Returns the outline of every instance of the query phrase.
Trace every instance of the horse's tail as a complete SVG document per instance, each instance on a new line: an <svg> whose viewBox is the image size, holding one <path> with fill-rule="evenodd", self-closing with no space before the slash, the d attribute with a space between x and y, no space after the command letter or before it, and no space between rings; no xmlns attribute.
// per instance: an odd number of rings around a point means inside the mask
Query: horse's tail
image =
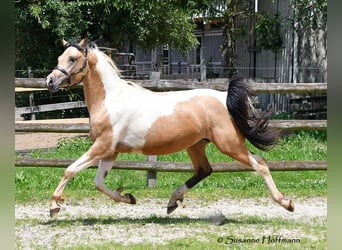
<svg viewBox="0 0 342 250"><path fill-rule="evenodd" d="M230 114L237 126L245 137L256 147L262 150L268 150L277 143L280 135L279 131L268 126L269 120L270 120L271 112L258 112L253 106L251 97L255 95L251 90L247 84L242 77L231 80L228 87L227 101L226 99L227 108Z"/></svg>

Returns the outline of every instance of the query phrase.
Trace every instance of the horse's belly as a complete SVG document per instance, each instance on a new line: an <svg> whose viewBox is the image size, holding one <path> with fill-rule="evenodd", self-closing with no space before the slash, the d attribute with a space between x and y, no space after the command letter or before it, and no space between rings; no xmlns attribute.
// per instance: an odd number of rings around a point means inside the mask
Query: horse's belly
<svg viewBox="0 0 342 250"><path fill-rule="evenodd" d="M146 141L146 143L141 150L141 154L142 153L146 155L161 155L174 153L180 151L189 147L198 141L202 139L201 136L195 135L190 135L186 136L180 136L178 137L176 136L172 138L165 138L167 139L160 138L160 140L154 140Z"/></svg>
<svg viewBox="0 0 342 250"><path fill-rule="evenodd" d="M144 143L134 143L131 141L128 143L124 141L119 142L116 147L116 152L123 153L139 153L147 155L161 155L174 153L182 150L189 147L204 137L197 133L189 133L185 135L183 134L167 133L165 132L161 134L157 135L155 131L154 137L146 137Z"/></svg>

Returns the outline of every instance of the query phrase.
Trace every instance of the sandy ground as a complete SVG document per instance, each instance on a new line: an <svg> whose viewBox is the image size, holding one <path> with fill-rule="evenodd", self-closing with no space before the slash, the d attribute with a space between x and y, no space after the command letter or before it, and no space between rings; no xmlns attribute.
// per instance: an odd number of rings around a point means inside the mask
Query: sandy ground
<svg viewBox="0 0 342 250"><path fill-rule="evenodd" d="M58 140L62 138L66 138L78 136L88 136L88 133L43 133L37 132L33 133L23 132L16 132L15 135L15 150L25 150L43 148L48 148L57 146ZM26 123L24 122L33 123L61 123L65 124L70 123L82 123L87 124L90 120L87 118L83 118L61 119L42 120L26 121L22 121L18 118L16 118L16 123Z"/></svg>
<svg viewBox="0 0 342 250"><path fill-rule="evenodd" d="M78 134L72 133L16 133L15 136L15 150L25 150L34 149L45 148L56 147L58 142L61 138L66 138L80 136L85 136L89 135L87 133L83 134L83 133Z"/></svg>
<svg viewBox="0 0 342 250"><path fill-rule="evenodd" d="M116 203L105 197L101 199L86 201L75 201L63 206L57 219L51 220L48 214L48 204L16 205L15 210L15 217L18 222L15 228L16 243L23 249L53 249L62 247L92 244L115 243L126 245L142 243L153 244L164 244L171 240L186 238L192 238L198 240L207 241L223 236L233 235L240 238L249 235L260 238L265 235L281 235L288 238L308 238L314 240L326 238L326 230L308 229L320 226L326 229L327 203L327 198L316 197L296 199L295 213L290 213L274 203L271 199L263 198L234 200L229 198L225 198L215 202L209 202L189 198L171 215L166 214L167 199L138 199L136 205ZM293 223L305 223L306 227L294 226L289 228L267 222L272 218L278 218ZM246 216L257 216L256 222L246 222Z"/></svg>

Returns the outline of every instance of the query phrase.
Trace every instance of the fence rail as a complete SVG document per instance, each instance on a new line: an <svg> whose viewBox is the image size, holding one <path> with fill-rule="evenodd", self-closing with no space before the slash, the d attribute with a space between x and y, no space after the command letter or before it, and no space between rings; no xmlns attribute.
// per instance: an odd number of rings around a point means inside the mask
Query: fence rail
<svg viewBox="0 0 342 250"><path fill-rule="evenodd" d="M56 103L52 104L34 105L31 106L15 108L15 113L18 115L27 114L31 114L43 112L59 110L71 109L78 108L86 107L86 105L84 101L75 101L73 102Z"/></svg>
<svg viewBox="0 0 342 250"><path fill-rule="evenodd" d="M74 119L67 119L67 122L62 119L49 120L23 121L15 121L15 132L48 132L71 133L85 133L89 132L90 127L88 118L76 118ZM276 128L284 130L323 130L327 129L327 120L270 120L270 126Z"/></svg>
<svg viewBox="0 0 342 250"><path fill-rule="evenodd" d="M223 80L222 81L202 82L182 80L165 80L161 79L159 80L134 80L134 82L145 88L159 91L178 90L186 90L200 88L207 88L219 90L223 91L228 89L228 84L227 82ZM280 93L282 94L286 93L307 94L305 93L316 94L327 93L327 83L295 83L297 84L289 83L255 83L251 82L250 85L253 90L258 94L263 93ZM43 78L15 78L15 87L36 88L46 88L45 79ZM74 87L82 88L82 83Z"/></svg>
<svg viewBox="0 0 342 250"><path fill-rule="evenodd" d="M124 170L142 170L156 172L193 172L193 165L189 162L176 162L146 161L115 161L113 168ZM327 161L271 161L268 162L270 170L275 171L298 171L321 170L327 170ZM16 158L15 165L25 167L33 166L40 167L50 167L65 168L75 161L70 159L53 159L31 158ZM252 171L254 170L236 162L231 163L211 163L214 172L229 172ZM97 168L95 165L90 168Z"/></svg>

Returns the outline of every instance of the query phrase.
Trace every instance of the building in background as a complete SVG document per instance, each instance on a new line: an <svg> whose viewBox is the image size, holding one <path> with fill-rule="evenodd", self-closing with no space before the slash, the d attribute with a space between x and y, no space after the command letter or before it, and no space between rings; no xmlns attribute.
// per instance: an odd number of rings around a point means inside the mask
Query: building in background
<svg viewBox="0 0 342 250"><path fill-rule="evenodd" d="M260 50L256 48L254 35L250 34L236 41L236 51L237 69L239 73L249 79L267 82L327 82L327 45L326 41L327 33L326 29L315 31L308 29L302 32L295 32L294 29L288 26L284 26L280 32L283 40L283 47L280 51L276 52L269 50ZM136 46L133 46L133 52L136 58L135 62L138 76L146 77L152 71L159 71L162 78L170 78L201 79L200 71L201 67L201 61L206 67L206 74L207 78L216 78L221 77L222 67L222 54L221 47L223 43L223 29L219 18L206 23L200 20L197 23L197 28L195 32L199 45L195 48L183 53L167 45L161 45L150 51L146 51ZM291 0L260 0L255 2L255 11L260 12L278 13L286 21L291 15Z"/></svg>

